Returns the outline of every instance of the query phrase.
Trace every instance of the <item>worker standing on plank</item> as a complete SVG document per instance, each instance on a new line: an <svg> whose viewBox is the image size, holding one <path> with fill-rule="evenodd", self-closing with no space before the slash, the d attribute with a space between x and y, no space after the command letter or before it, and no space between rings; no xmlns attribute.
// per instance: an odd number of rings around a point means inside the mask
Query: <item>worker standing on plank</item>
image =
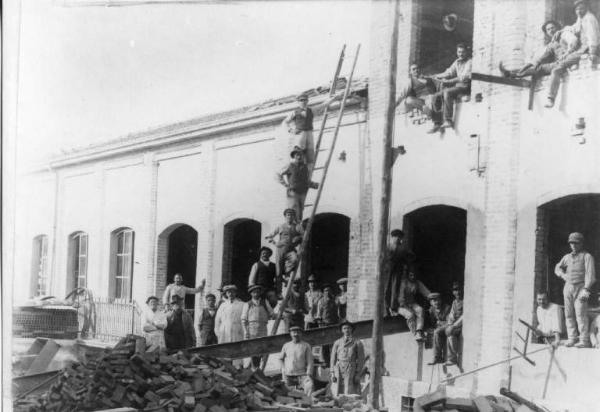
<svg viewBox="0 0 600 412"><path fill-rule="evenodd" d="M354 327L352 323L346 321L339 326L343 336L334 343L331 352L331 366L333 370L332 381L332 390L336 395L345 394L360 394L360 380L365 360L364 346L360 340L353 337Z"/></svg>
<svg viewBox="0 0 600 412"><path fill-rule="evenodd" d="M219 344L220 343L226 343L244 340L244 334L241 319L242 311L245 304L237 298L237 287L234 285L227 285L223 287L223 292L225 295L225 299L218 308L215 320L215 328Z"/></svg>
<svg viewBox="0 0 600 412"><path fill-rule="evenodd" d="M215 331L215 321L217 309L216 304L216 295L210 293L205 296L207 306L202 311L199 322L198 327L200 335L201 346L217 344L218 340Z"/></svg>
<svg viewBox="0 0 600 412"><path fill-rule="evenodd" d="M167 325L164 331L166 346L168 350L189 348L195 346L195 334L192 317L183 309L183 300L177 295L173 295L170 302L170 306L171 310L167 313Z"/></svg>
<svg viewBox="0 0 600 412"><path fill-rule="evenodd" d="M166 307L170 303L172 296L177 295L184 301L186 294L194 294L203 292L205 286L206 280L204 279L202 280L201 285L195 288L188 287L183 285L183 278L180 273L176 273L173 279L174 283L168 285L165 290L163 296L163 303Z"/></svg>
<svg viewBox="0 0 600 412"><path fill-rule="evenodd" d="M251 295L251 299L245 303L242 310L241 319L242 325L244 332L244 339L252 339L267 336L268 334L267 326L268 322L273 316L273 310L269 303L263 297L264 288L259 285L253 285L248 289ZM257 369L260 365L261 356L252 356L252 367Z"/></svg>
<svg viewBox="0 0 600 412"><path fill-rule="evenodd" d="M302 328L298 326L291 326L290 333L291 341L284 344L281 351L279 358L281 365L282 379L284 383L288 388L301 387L308 396L312 395L313 387L313 382L312 378L313 372L313 359L312 350L309 344L301 340Z"/></svg>
<svg viewBox="0 0 600 412"><path fill-rule="evenodd" d="M568 340L565 346L570 347L575 346L579 348L586 348L591 347L589 328L589 320L587 316L588 300L590 296L590 290L596 279L594 257L583 249L584 236L580 233L576 232L570 234L568 238L568 242L571 249L571 253L565 255L555 267L555 274L565 281L563 292Z"/></svg>

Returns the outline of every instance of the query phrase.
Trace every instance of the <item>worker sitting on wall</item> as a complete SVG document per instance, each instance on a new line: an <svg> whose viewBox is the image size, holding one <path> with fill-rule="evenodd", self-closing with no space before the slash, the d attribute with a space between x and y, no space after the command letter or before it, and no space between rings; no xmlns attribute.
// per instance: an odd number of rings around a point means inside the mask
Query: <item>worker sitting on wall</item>
<svg viewBox="0 0 600 412"><path fill-rule="evenodd" d="M498 68L504 77L513 78L520 78L528 76L539 77L549 75L555 66L566 53L567 49L564 42L554 39L554 36L561 28L560 24L552 19L543 24L542 29L545 39L545 44L542 50L534 60L518 69L512 70L507 70L501 61Z"/></svg>
<svg viewBox="0 0 600 412"><path fill-rule="evenodd" d="M444 362L444 352L446 345L446 335L447 319L450 309L448 305L442 303L441 296L439 293L434 292L429 294L428 298L431 305L428 311L428 326L433 329L433 360L427 364L432 365Z"/></svg>
<svg viewBox="0 0 600 412"><path fill-rule="evenodd" d="M560 342L561 325L560 327L561 312L559 306L549 301L547 292L542 291L537 293L536 300L537 306L533 322L533 326L536 330L538 339L538 343L551 343L556 345Z"/></svg>
<svg viewBox="0 0 600 412"><path fill-rule="evenodd" d="M311 346L306 342L301 340L302 332L302 328L298 326L292 326L289 331L291 340L283 345L279 358L281 366L282 378L285 385L289 388L301 387L308 396L312 395L313 387L313 382L312 378L314 361Z"/></svg>
<svg viewBox="0 0 600 412"><path fill-rule="evenodd" d="M299 223L301 223L305 201L309 187L310 188L318 189L319 184L310 180L310 172L308 167L304 162L304 151L297 146L290 154L291 162L282 169L277 175L278 180L286 189L287 206L295 210L295 215Z"/></svg>
<svg viewBox="0 0 600 412"><path fill-rule="evenodd" d="M173 296L177 295L184 301L186 294L191 294L202 293L204 289L206 281L205 279L202 280L201 285L195 288L188 287L183 285L183 278L180 273L176 273L173 278L174 282L168 285L165 290L163 296L163 303L166 309L171 300Z"/></svg>
<svg viewBox="0 0 600 412"><path fill-rule="evenodd" d="M177 295L173 295L170 302L170 310L167 314L167 325L164 332L166 347L170 350L187 348L195 346L195 334L192 317L183 309L183 300Z"/></svg>
<svg viewBox="0 0 600 412"><path fill-rule="evenodd" d="M446 332L446 336L448 347L448 359L446 363L447 366L459 364L459 352L460 350L459 339L462 333L463 315L463 293L461 285L457 282L453 282L452 291L454 297L448 317Z"/></svg>
<svg viewBox="0 0 600 412"><path fill-rule="evenodd" d="M304 230L301 224L296 223L296 213L294 209L288 208L284 210L285 222L276 227L272 232L265 237L268 241L275 244L277 248L276 253L276 269L277 277L283 281L284 276L289 270L289 268L295 268L298 260L296 250L296 246L301 243ZM277 243L273 240L275 236L279 236ZM285 269L287 265L288 270Z"/></svg>
<svg viewBox="0 0 600 412"><path fill-rule="evenodd" d="M575 232L569 235L568 242L572 252L565 255L555 267L555 274L566 282L563 291L565 316L568 336L567 347L575 346L579 348L586 348L591 346L589 331L589 321L587 313L590 291L596 279L595 270L595 264L593 256L584 250L583 245L584 238L581 233Z"/></svg>
<svg viewBox="0 0 600 412"><path fill-rule="evenodd" d="M556 66L552 69L547 100L545 107L549 108L553 107L560 83L561 78L566 72L569 67L579 63L580 59L585 55L589 55L592 59L596 59L600 54L600 26L597 19L589 9L588 0L575 0L574 4L577 20L574 25L566 27L559 31L554 35L554 39L561 39L561 37L571 35L573 32L579 39L578 46L563 56Z"/></svg>
<svg viewBox="0 0 600 412"><path fill-rule="evenodd" d="M254 285L260 285L264 287L266 297L271 307L275 307L277 303L277 298L281 291L281 283L277 275L276 265L269 260L273 253L269 247L263 246L259 252L259 260L252 265L249 276L248 285L250 287Z"/></svg>
<svg viewBox="0 0 600 412"><path fill-rule="evenodd" d="M396 103L398 107L403 101L405 112L409 113L415 110L421 111L429 118L438 114L431 109L432 101L431 97L436 93L436 86L433 80L430 78L422 76L419 66L413 63L409 69L409 78L399 91L398 97Z"/></svg>
<svg viewBox="0 0 600 412"><path fill-rule="evenodd" d="M456 50L457 58L448 69L443 72L433 76L435 79L439 80L443 89L439 94L443 99L443 116L444 124L435 123L429 133L433 133L441 129L453 127L453 119L454 101L460 95L466 95L470 94L471 86L471 77L472 61L468 54L467 46L463 43L458 43Z"/></svg>
<svg viewBox="0 0 600 412"><path fill-rule="evenodd" d="M365 361L364 347L360 339L354 338L354 325L349 322L343 322L340 327L343 336L334 342L331 352L332 382L332 391L334 395L349 394L360 394L360 381Z"/></svg>
<svg viewBox="0 0 600 412"><path fill-rule="evenodd" d="M422 307L417 302L417 295L420 294L426 299L431 293L423 283L417 279L414 268L410 268L408 275L401 280L398 298L398 313L406 319L410 331L415 335L418 342L423 341L424 337L423 333L424 323L424 312Z"/></svg>

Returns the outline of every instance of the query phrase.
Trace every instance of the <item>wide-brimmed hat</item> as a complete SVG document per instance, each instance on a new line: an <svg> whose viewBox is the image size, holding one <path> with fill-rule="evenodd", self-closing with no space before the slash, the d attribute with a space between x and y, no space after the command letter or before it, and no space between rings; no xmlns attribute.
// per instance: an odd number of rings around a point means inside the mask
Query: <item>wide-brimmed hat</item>
<svg viewBox="0 0 600 412"><path fill-rule="evenodd" d="M253 291L259 289L257 290L263 291L264 289L265 288L261 285L253 285L248 288L248 292L251 293Z"/></svg>
<svg viewBox="0 0 600 412"><path fill-rule="evenodd" d="M227 284L229 285L224 285L222 288L222 292L224 293L228 291L233 290L237 291L238 290L237 286L232 284Z"/></svg>
<svg viewBox="0 0 600 412"><path fill-rule="evenodd" d="M339 285L346 284L348 283L348 278L344 277L339 279L338 279L336 283Z"/></svg>
<svg viewBox="0 0 600 412"><path fill-rule="evenodd" d="M304 330L299 326L293 326L289 328L290 333L292 331L298 331L302 332Z"/></svg>
<svg viewBox="0 0 600 412"><path fill-rule="evenodd" d="M148 303L152 300L156 300L157 302L159 301L158 297L154 296L149 296L146 301L146 304L150 304Z"/></svg>
<svg viewBox="0 0 600 412"><path fill-rule="evenodd" d="M354 332L355 328L355 325L352 323L348 321L343 321L339 326L340 331L343 327L343 326L347 326L346 325L351 327Z"/></svg>

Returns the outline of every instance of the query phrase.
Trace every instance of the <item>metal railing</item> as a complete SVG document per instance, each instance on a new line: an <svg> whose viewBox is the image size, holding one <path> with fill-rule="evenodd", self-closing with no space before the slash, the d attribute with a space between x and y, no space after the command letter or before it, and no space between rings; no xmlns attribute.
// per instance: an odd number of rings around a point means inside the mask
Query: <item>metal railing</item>
<svg viewBox="0 0 600 412"><path fill-rule="evenodd" d="M101 297L96 297L94 300L96 315L96 324L95 339L106 341L117 341L128 334L135 334L142 335L140 309L135 301L128 301L111 298Z"/></svg>

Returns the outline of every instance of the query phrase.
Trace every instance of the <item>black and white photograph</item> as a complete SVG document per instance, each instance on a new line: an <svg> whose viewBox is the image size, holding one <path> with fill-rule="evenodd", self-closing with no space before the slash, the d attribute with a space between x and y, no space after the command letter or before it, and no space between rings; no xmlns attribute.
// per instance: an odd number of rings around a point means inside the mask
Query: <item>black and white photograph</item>
<svg viewBox="0 0 600 412"><path fill-rule="evenodd" d="M600 393L600 235L600 0L3 0L2 5L2 283L2 410L21 412L385 412L600 412Z"/></svg>

